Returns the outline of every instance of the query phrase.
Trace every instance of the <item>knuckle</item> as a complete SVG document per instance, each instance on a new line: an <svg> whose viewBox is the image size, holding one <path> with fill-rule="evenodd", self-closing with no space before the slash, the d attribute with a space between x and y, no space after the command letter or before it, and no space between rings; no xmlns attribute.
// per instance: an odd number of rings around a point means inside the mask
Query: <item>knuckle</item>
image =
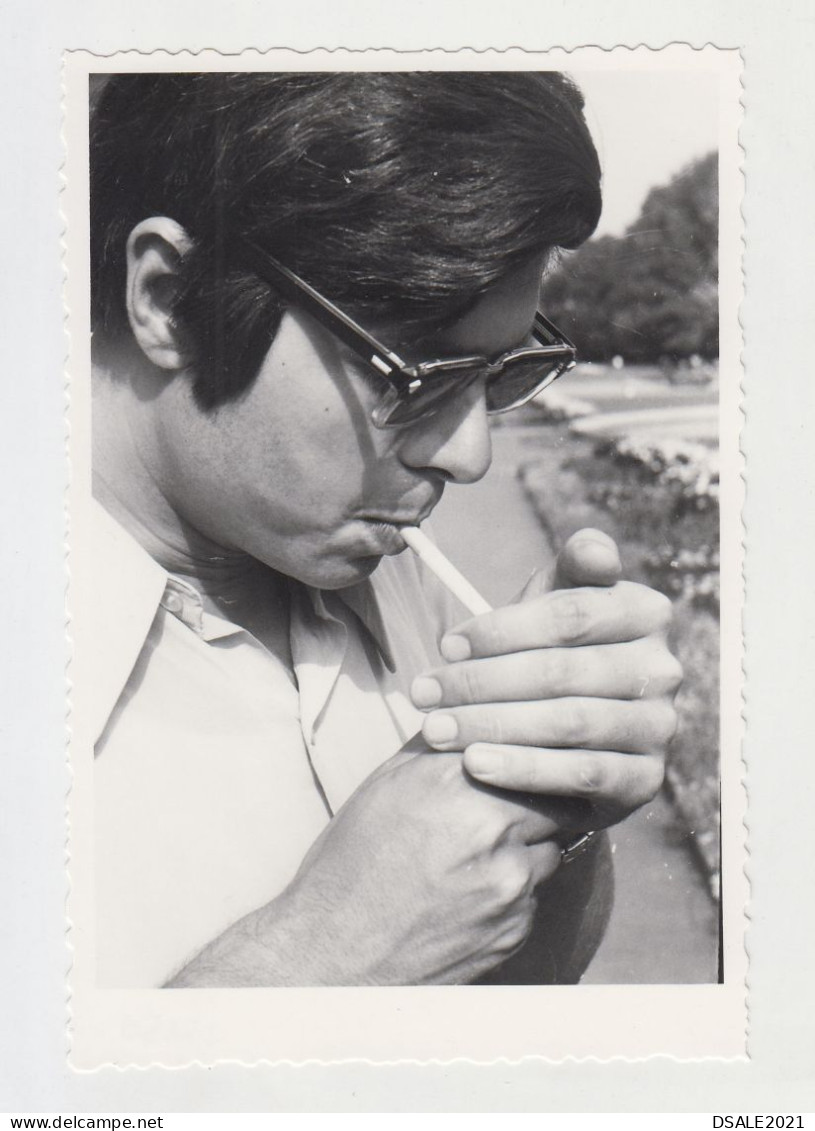
<svg viewBox="0 0 815 1131"><path fill-rule="evenodd" d="M655 657L652 651L646 656L642 663L640 679L641 687L640 697L653 698L658 698L662 696L673 696L679 688L684 674L682 666L676 657L660 644Z"/></svg>
<svg viewBox="0 0 815 1131"><path fill-rule="evenodd" d="M678 722L678 716L671 700L656 698L645 702L632 703L625 714L620 717L618 729L615 736L616 749L635 755L647 755L654 752L660 753L665 751L676 733Z"/></svg>
<svg viewBox="0 0 815 1131"><path fill-rule="evenodd" d="M493 960L491 966L496 961L500 964L519 950L528 939L532 929L534 920L531 913L514 912L503 917L499 923L495 925L495 931L489 945L489 950Z"/></svg>
<svg viewBox="0 0 815 1131"><path fill-rule="evenodd" d="M565 644L578 643L584 639L589 623L590 615L585 601L578 592L571 590L557 590L551 594L551 600L545 615L554 622L557 638Z"/></svg>
<svg viewBox="0 0 815 1131"><path fill-rule="evenodd" d="M488 815L482 827L488 843L493 850L497 847L504 845L511 834L511 825L498 813L494 811Z"/></svg>
<svg viewBox="0 0 815 1131"><path fill-rule="evenodd" d="M574 701L568 701L559 705L558 741L560 745L568 747L579 747L584 745L588 727L587 711L585 707Z"/></svg>
<svg viewBox="0 0 815 1131"><path fill-rule="evenodd" d="M655 748L659 751L664 751L675 736L678 725L678 714L671 702L654 702L650 708L650 724L646 733L650 733L651 742L646 744L646 748ZM648 749L641 751L647 753Z"/></svg>
<svg viewBox="0 0 815 1131"><path fill-rule="evenodd" d="M649 760L650 772L650 779L646 799L649 800L657 794L664 784L665 778L665 764L663 760L658 758Z"/></svg>
<svg viewBox="0 0 815 1131"><path fill-rule="evenodd" d="M534 917L531 907L524 912L514 915L506 927L504 934L504 941L510 951L518 950L526 941L531 933Z"/></svg>
<svg viewBox="0 0 815 1131"><path fill-rule="evenodd" d="M634 807L638 808L653 799L662 787L665 774L664 764L660 758L637 757L630 787L631 799Z"/></svg>
<svg viewBox="0 0 815 1131"><path fill-rule="evenodd" d="M666 652L662 677L662 681L667 694L675 694L682 682L684 677L684 671L681 663L676 656L669 652Z"/></svg>
<svg viewBox="0 0 815 1131"><path fill-rule="evenodd" d="M663 738L663 742L666 747L676 735L678 727L678 714L672 704L665 704L663 711L663 717L661 721Z"/></svg>
<svg viewBox="0 0 815 1131"><path fill-rule="evenodd" d="M664 594L656 590L649 590L653 621L656 627L660 630L664 630L668 628L672 622L674 610L671 600Z"/></svg>
<svg viewBox="0 0 815 1131"><path fill-rule="evenodd" d="M508 857L503 861L495 881L495 888L498 901L501 906L508 907L525 901L532 894L532 879L529 868L525 866L517 855Z"/></svg>
<svg viewBox="0 0 815 1131"><path fill-rule="evenodd" d="M474 794L470 793L468 800L468 812L472 820L473 833L478 843L484 845L489 852L493 852L511 837L514 826L513 811L500 797L488 790L479 790Z"/></svg>
<svg viewBox="0 0 815 1131"><path fill-rule="evenodd" d="M478 666L472 663L463 663L456 672L456 682L460 690L462 701L472 704L480 702L483 697Z"/></svg>
<svg viewBox="0 0 815 1131"><path fill-rule="evenodd" d="M578 795L587 798L593 798L607 792L609 785L610 774L602 758L589 756L583 756L577 768L577 779L575 784Z"/></svg>

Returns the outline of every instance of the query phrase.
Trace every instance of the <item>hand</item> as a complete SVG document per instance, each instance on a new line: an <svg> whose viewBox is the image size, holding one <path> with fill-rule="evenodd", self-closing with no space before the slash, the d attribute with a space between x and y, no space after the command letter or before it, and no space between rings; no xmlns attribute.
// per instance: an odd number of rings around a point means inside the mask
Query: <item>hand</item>
<svg viewBox="0 0 815 1131"><path fill-rule="evenodd" d="M235 925L207 947L172 982L173 986L278 985L453 984L475 981L521 948L532 926L536 907L535 888L555 872L560 862L560 848L551 839L556 823L521 798L479 786L466 777L459 754L415 753L416 742L373 773L347 801L309 851L292 883L281 896Z"/></svg>
<svg viewBox="0 0 815 1131"><path fill-rule="evenodd" d="M620 569L616 546L604 533L586 530L573 535L559 557L554 577L547 584L535 577L518 603L466 621L442 639L442 653L451 663L415 680L411 693L416 706L430 711L422 727L425 740L438 751L463 750L466 769L478 781L506 789L581 800L582 820L572 810L571 827L596 828L617 822L654 796L663 780L665 752L676 726L673 699L682 671L665 644L672 609L668 598L644 586L618 580Z"/></svg>

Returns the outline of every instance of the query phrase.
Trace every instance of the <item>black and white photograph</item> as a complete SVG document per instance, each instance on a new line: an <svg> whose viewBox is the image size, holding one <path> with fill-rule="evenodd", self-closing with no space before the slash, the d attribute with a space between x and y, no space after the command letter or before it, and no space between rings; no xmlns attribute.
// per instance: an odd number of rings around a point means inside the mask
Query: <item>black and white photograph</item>
<svg viewBox="0 0 815 1131"><path fill-rule="evenodd" d="M77 1064L179 1062L272 1054L275 1016L304 1025L326 991L353 990L360 1040L377 1010L448 1009L451 1032L475 1009L487 1032L505 1008L528 1010L517 1049L536 1052L532 1009L554 987L574 1017L548 1055L660 1052L724 1056L743 1046L743 803L739 741L740 601L738 62L730 53L674 50L413 64L377 52L353 62L267 57L69 59L66 235L71 328L72 784L71 920ZM656 1028L586 1033L611 986ZM427 1049L442 1056L444 1023L427 1022ZM251 1007L256 1043L238 1018Z"/></svg>

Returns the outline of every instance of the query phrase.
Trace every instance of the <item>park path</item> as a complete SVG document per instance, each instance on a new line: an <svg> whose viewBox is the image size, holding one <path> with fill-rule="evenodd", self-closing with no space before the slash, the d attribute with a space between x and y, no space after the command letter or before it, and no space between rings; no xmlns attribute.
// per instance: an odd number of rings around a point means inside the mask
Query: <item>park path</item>
<svg viewBox="0 0 815 1131"><path fill-rule="evenodd" d="M582 982L587 983L703 983L717 980L717 912L693 858L686 835L681 829L666 798L662 795L611 832L615 863L616 898L612 919L606 937ZM552 552L546 534L527 500L517 476L518 466L539 454L540 432L533 426L504 423L493 431L494 461L488 476L477 485L464 488L449 487L433 518L433 528L440 545L492 604L506 603L518 593L533 570L551 562Z"/></svg>

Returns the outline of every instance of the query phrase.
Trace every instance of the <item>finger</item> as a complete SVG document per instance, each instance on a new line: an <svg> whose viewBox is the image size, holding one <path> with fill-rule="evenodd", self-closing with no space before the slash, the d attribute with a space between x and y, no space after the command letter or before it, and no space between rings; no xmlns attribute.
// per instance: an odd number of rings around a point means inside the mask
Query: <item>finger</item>
<svg viewBox="0 0 815 1131"><path fill-rule="evenodd" d="M671 618L671 602L663 594L636 583L622 581L610 588L591 587L558 590L519 605L511 605L466 621L443 637L440 647L443 657L450 662L546 647L573 647L591 644L609 644L630 641L665 630Z"/></svg>
<svg viewBox="0 0 815 1131"><path fill-rule="evenodd" d="M635 754L645 754L665 748L675 732L676 716L671 704L665 700L639 701L571 697L549 700L471 705L435 711L425 717L422 728L424 739L437 750L461 750L474 743L506 744L535 747L612 750Z"/></svg>
<svg viewBox="0 0 815 1131"><path fill-rule="evenodd" d="M610 536L599 530L588 528L576 532L566 543L558 555L552 588L564 588L578 586L612 586L621 578L622 566L617 545Z"/></svg>
<svg viewBox="0 0 815 1131"><path fill-rule="evenodd" d="M411 687L411 697L415 706L424 710L442 706L547 699L574 696L620 699L652 698L675 693L681 679L681 666L659 638L650 637L625 643L567 648L537 649L450 664L416 678Z"/></svg>
<svg viewBox="0 0 815 1131"><path fill-rule="evenodd" d="M480 782L502 789L578 799L591 804L601 820L616 819L620 813L630 813L653 798L662 785L664 774L664 759L657 755L633 755L610 751L530 748L522 746L474 744L464 751L464 764L469 774Z"/></svg>
<svg viewBox="0 0 815 1131"><path fill-rule="evenodd" d="M613 539L602 531L586 528L573 535L566 543L549 570L536 570L513 603L518 603L536 598L557 588L581 586L611 586L620 579L622 568L618 549Z"/></svg>
<svg viewBox="0 0 815 1131"><path fill-rule="evenodd" d="M524 845L536 844L551 840L572 839L576 835L594 827L591 820L593 813L591 803L569 796L542 795L536 792L505 789L496 784L476 779L465 771L465 775L472 789L480 794L489 803L480 822L482 827L498 814L502 831L496 833L496 841L518 842Z"/></svg>

